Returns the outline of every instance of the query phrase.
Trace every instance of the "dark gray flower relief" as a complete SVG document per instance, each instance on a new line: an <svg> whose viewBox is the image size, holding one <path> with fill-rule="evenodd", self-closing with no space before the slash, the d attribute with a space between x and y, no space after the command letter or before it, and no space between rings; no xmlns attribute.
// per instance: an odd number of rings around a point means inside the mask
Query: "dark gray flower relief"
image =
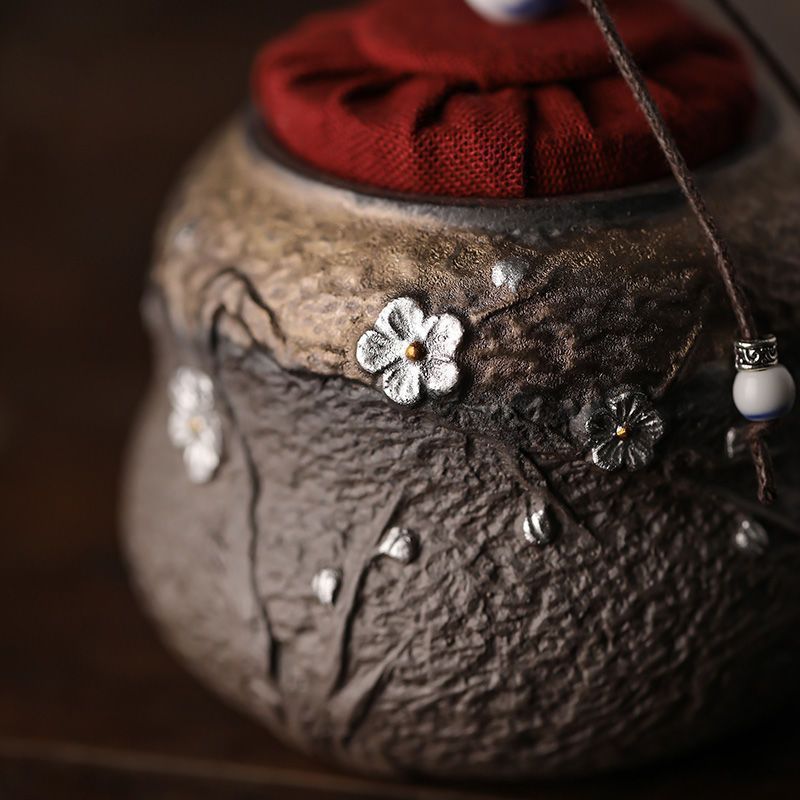
<svg viewBox="0 0 800 800"><path fill-rule="evenodd" d="M645 393L633 387L619 387L609 393L599 405L592 410L586 422L586 427L593 462L602 469L612 471L624 467L631 471L641 469L652 461L655 445L665 432L662 418Z"/></svg>

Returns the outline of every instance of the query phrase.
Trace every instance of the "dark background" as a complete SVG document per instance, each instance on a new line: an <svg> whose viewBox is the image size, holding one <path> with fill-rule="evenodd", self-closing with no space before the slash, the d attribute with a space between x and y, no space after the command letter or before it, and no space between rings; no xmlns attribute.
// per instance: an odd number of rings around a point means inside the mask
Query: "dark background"
<svg viewBox="0 0 800 800"><path fill-rule="evenodd" d="M146 798L150 800L253 798L534 796L538 798L703 797L720 794L731 798L800 797L800 740L791 711L764 729L739 734L693 757L640 772L575 783L511 788L390 785L344 775L293 753L195 683L162 647L131 594L117 547L117 495L126 437L147 380L149 351L139 320L138 304L160 204L189 155L216 126L245 102L249 64L259 43L313 7L336 5L312 0L238 0L231 2L164 0L0 0L0 593L0 800L79 798ZM800 74L800 4L795 0L736 0L796 74Z"/></svg>

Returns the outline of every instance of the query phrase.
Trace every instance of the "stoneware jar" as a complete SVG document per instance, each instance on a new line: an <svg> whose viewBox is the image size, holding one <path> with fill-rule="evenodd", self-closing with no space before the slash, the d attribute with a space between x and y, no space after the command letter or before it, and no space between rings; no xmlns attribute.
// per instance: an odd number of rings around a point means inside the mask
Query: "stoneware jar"
<svg viewBox="0 0 800 800"><path fill-rule="evenodd" d="M191 164L165 215L145 307L157 364L132 446L126 486L126 549L142 598L176 652L201 679L296 746L368 772L487 778L572 775L638 763L682 751L771 710L794 689L800 663L800 467L797 414L788 416L770 440L779 498L769 509L759 505L742 425L731 400L733 321L707 245L682 196L667 178L594 194L508 200L420 198L351 185L297 160L269 132L261 115L248 111L230 122ZM794 373L800 360L800 133L796 116L766 73L757 73L762 109L747 141L697 170L700 184L734 246L756 314L780 340L782 363Z"/></svg>

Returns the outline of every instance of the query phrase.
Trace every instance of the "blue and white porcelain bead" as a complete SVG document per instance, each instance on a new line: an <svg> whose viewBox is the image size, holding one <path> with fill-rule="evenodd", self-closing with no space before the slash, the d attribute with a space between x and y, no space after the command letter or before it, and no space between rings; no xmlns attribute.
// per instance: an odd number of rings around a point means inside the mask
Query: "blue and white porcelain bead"
<svg viewBox="0 0 800 800"><path fill-rule="evenodd" d="M773 335L761 339L749 341L736 341L735 346L735 361L737 373L733 386L733 400L739 412L747 419L753 421L767 421L779 418L790 412L794 404L796 391L794 381L788 370L778 362L776 340Z"/></svg>
<svg viewBox="0 0 800 800"><path fill-rule="evenodd" d="M540 18L563 10L566 4L566 0L466 0L467 4L480 15L495 23L510 24L521 23Z"/></svg>

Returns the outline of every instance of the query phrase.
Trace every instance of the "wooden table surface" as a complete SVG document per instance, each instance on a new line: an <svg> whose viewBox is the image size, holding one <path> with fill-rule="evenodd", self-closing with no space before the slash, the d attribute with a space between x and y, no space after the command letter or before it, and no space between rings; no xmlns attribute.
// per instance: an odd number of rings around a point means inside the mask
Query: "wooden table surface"
<svg viewBox="0 0 800 800"><path fill-rule="evenodd" d="M152 800L248 798L425 797L647 798L702 797L724 793L728 798L800 797L800 738L794 708L759 729L738 734L693 757L635 772L583 781L510 787L390 784L347 775L294 753L197 684L161 645L130 591L117 543L117 494L126 435L147 379L150 352L139 322L138 300L149 257L151 234L164 196L191 151L245 99L248 64L259 43L316 4L307 0L238 0L234 2L159 0L3 0L0 12L0 536L0 800L145 798ZM738 0L799 75L800 4L794 0Z"/></svg>

